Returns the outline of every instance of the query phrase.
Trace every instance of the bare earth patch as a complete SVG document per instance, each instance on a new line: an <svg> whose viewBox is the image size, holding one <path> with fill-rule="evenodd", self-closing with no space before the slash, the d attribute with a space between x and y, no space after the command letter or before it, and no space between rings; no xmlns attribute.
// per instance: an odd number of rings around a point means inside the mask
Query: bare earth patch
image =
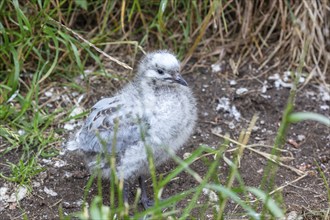
<svg viewBox="0 0 330 220"><path fill-rule="evenodd" d="M193 151L201 144L216 147L224 141L213 133L224 135L227 131L232 139L237 140L242 129L248 127L249 122L254 114L258 113L259 117L248 144L273 145L276 134L289 93L289 79L282 79L283 84L276 78L275 71L265 74L259 73L261 77L251 77L259 74L247 74L254 69L246 70L235 78L220 66L220 68L203 68L184 75L198 99L199 117L198 127L191 139L181 151L180 156ZM328 127L315 122L308 121L290 126L288 138L281 155L287 159L282 163L287 166L279 166L276 178L276 185L283 199L282 207L289 213L295 213L306 218L317 218L317 212L329 209L326 187L320 175L317 163L330 183L330 132ZM39 163L47 168L32 181L32 193L0 178L0 219L21 219L24 213L31 219L59 219L59 207L61 206L65 216L80 210L83 202L84 189L89 177L80 156L65 154L49 159L40 159ZM295 111L304 111L317 112L330 118L330 101L320 86L311 82L304 86L302 81L296 100ZM259 187L267 162L266 158L252 150L245 149L240 165L239 171L246 185ZM90 107L102 96L113 94L113 85L103 80L91 81L91 90L81 103L86 109ZM182 173L165 187L162 197L165 198L190 188L198 184L188 173ZM197 216L202 216L211 219L214 205L209 192L205 191L198 202L202 204L209 203L206 213L202 210L194 210ZM237 207L235 203L229 202L226 211L228 217L241 217L242 210ZM192 164L191 168L203 176L208 168L205 161L199 160ZM219 169L219 176L222 183L226 183L228 171L228 165L223 162ZM2 158L12 162L18 161L20 152L12 151ZM109 183L103 180L104 198L104 203L109 205ZM158 173L165 173L175 168L175 163L171 162L159 168ZM97 187L95 183L91 188L89 200L97 193ZM270 152L270 148L257 146L254 149L260 152ZM69 98L78 100L80 93L73 97L70 91L65 91ZM229 151L236 146L232 144L225 155L231 159L233 154ZM179 203L177 207L183 209L189 201L185 200ZM5 160L1 161L1 170L8 174L8 168L4 167ZM137 188L131 188L132 200ZM151 180L149 180L149 194L152 194ZM19 203L16 198L18 194L14 192L20 192ZM66 131L67 138L70 132Z"/></svg>

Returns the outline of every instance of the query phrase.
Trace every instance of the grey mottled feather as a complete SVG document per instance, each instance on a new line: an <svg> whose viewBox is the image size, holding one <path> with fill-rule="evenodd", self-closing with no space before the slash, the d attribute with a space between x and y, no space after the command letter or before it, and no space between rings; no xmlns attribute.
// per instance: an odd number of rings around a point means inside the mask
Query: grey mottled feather
<svg viewBox="0 0 330 220"><path fill-rule="evenodd" d="M136 144L141 138L141 127L146 127L147 122L145 119L141 120L141 115L133 115L133 111L135 111L134 106L128 106L121 102L120 97L106 98L101 100L92 107L92 111L86 121L85 125L83 126L79 135L79 141L82 151L91 153L96 152L104 152L105 149L107 153L113 152L112 151L113 144L116 148L115 152L120 154L128 147ZM114 143L114 137L116 137L116 143Z"/></svg>

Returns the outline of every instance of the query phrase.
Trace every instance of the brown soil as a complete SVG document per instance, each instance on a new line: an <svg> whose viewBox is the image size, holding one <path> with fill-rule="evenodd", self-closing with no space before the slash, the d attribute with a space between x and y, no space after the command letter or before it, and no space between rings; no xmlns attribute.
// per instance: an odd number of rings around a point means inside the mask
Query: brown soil
<svg viewBox="0 0 330 220"><path fill-rule="evenodd" d="M275 73L262 74L257 78L258 73L253 73L254 69L243 71L236 77L229 71L223 71L219 73L212 73L210 68L200 68L184 75L198 99L199 117L198 126L192 138L179 153L180 158L187 152L192 152L202 143L214 148L224 141L211 133L214 131L224 135L227 131L233 139L237 140L242 129L247 128L250 120L255 113L259 113L259 118L248 144L260 144L273 145L289 93L289 88L276 88L273 81L267 78ZM279 166L275 181L276 187L287 185L280 190L283 200L283 206L288 214L293 211L307 219L317 218L317 212L327 210L329 206L326 188L316 164L320 167L330 183L330 135L329 128L316 122L307 121L290 126L288 133L288 140L285 144L283 149L287 151L284 156L292 155L294 159L282 163L308 174L292 184L285 185L301 177L296 173L285 166ZM66 215L80 210L85 187L89 177L80 157L66 154L50 159L53 162L62 160L68 162L65 166L57 168L50 164L46 165L47 169L33 180L39 183L33 188L32 193L28 195L18 204L10 204L0 211L0 219L21 219L24 212L31 219L59 219L59 206L63 206L63 211ZM267 162L265 158L260 155L246 149L241 160L239 171L246 185L250 186L259 187ZM330 110L322 110L320 105L330 105L330 101L322 101L318 87L311 82L298 91L295 110L317 112L330 117ZM167 185L163 192L163 199L197 185L196 181L187 173L182 173ZM241 119L237 121L225 111L216 110L221 97L229 97L230 105L234 105L241 114ZM102 83L93 88L93 84L85 108L89 107L109 90L108 84ZM233 202L229 202L226 211L228 218L235 216L238 217L242 211ZM191 168L203 176L208 168L204 161L199 160L192 164ZM212 219L212 206L210 202L209 208L203 213L203 209L194 211L197 218ZM228 165L222 163L219 169L220 181L225 185L228 175ZM14 162L18 160L19 152L11 152L0 160ZM175 162L169 162L158 169L158 173L166 173L175 167ZM5 186L12 190L15 186L0 178L0 187ZM265 93L261 93L262 83L267 79L269 87ZM90 198L97 193L97 187L95 183L90 189ZM107 195L109 187L108 181L103 181L104 195ZM52 196L45 193L45 187L56 192L57 196ZM208 196L203 194L198 203L205 204L208 200ZM237 88L247 88L244 94L236 94ZM178 209L186 207L187 199L177 205ZM148 180L149 194L152 194L151 180ZM232 158L233 153L227 152L225 157ZM229 80L236 80L237 85L231 85ZM257 147L259 151L269 151L269 149ZM108 205L108 197L104 196L104 203ZM2 164L0 169L7 171ZM135 192L136 188L132 187L131 192ZM40 164L46 164L42 160Z"/></svg>

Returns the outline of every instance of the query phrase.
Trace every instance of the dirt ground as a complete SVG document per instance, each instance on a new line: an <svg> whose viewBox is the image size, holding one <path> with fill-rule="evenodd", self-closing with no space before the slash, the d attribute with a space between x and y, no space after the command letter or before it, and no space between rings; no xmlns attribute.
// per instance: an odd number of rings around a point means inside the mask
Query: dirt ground
<svg viewBox="0 0 330 220"><path fill-rule="evenodd" d="M259 113L259 117L248 144L255 144L272 145L277 132L289 93L290 79L276 79L276 72L283 76L285 69L276 71L260 72L249 66L243 68L236 77L227 64L223 62L212 66L196 68L183 75L193 90L198 100L199 118L198 125L191 139L179 153L180 158L185 153L194 151L201 144L217 147L223 140L212 133L218 133L224 135L227 131L233 139L237 140L241 130L248 127L249 122L255 113ZM281 206L285 208L286 213L301 215L306 219L318 219L319 211L323 211L329 208L326 187L324 182L321 178L318 165L330 183L330 132L328 127L315 122L308 121L290 126L288 133L288 140L283 149L282 156L293 157L283 162L284 166L280 166L276 176L276 187L284 187L280 190L283 200ZM25 195L19 203L13 202L6 203L0 199L0 219L21 219L24 213L31 219L59 219L59 208L61 204L65 215L79 211L83 200L84 189L89 177L80 158L72 155L65 154L49 159L40 160L41 164L48 168L32 181L33 191ZM330 102L329 93L325 92L320 86L312 82L307 83L301 82L296 100L295 111L308 111L320 113L330 118ZM239 171L246 185L259 187L267 161L264 157L250 150L246 149L241 160ZM167 185L163 192L163 198L176 194L199 184L186 173L182 173ZM101 97L111 93L108 88L114 88L105 80L92 81L90 90L84 107L88 108ZM241 211L234 202L229 202L225 213L228 219L242 217ZM0 179L0 186L9 189L1 195L7 197L20 187ZM199 160L190 166L203 177L208 168L203 161ZM212 219L212 202L209 202L209 207L204 214L201 210L193 210L200 218ZM226 164L222 163L219 169L219 175L222 183L226 182L229 170ZM175 168L175 163L171 161L158 169L158 173L165 173ZM11 152L4 157L10 161L17 161L20 152ZM208 194L203 194L198 202L202 204L208 202ZM91 189L91 196L97 194L97 188L95 183ZM176 205L180 209L184 209L187 199ZM270 152L269 148L255 147L262 152ZM106 195L109 183L104 181L104 194ZM148 180L149 195L152 194L151 180ZM231 158L233 154L226 151L226 157ZM6 168L1 164L1 168L6 174ZM134 186L130 191L135 192ZM104 198L107 205L108 198ZM229 149L235 146L231 145Z"/></svg>

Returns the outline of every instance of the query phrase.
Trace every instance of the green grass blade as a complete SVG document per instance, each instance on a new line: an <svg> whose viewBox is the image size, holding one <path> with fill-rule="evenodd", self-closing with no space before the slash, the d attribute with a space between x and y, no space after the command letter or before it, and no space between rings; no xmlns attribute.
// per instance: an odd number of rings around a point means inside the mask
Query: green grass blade
<svg viewBox="0 0 330 220"><path fill-rule="evenodd" d="M215 191L222 192L220 193L224 196L222 197L228 197L230 198L243 208L252 219L260 219L260 215L249 206L248 206L246 202L241 199L240 198L234 191L227 188L221 185L209 184L204 187Z"/></svg>
<svg viewBox="0 0 330 220"><path fill-rule="evenodd" d="M54 33L50 30L50 28L45 27L44 32L48 34L50 36L53 41L55 45L56 50L55 51L55 57L51 66L48 70L39 81L38 84L39 84L47 78L49 77L49 76L52 72L57 64L59 52L59 46L57 38Z"/></svg>
<svg viewBox="0 0 330 220"><path fill-rule="evenodd" d="M12 73L10 75L8 84L12 89L11 93L13 93L17 88L19 80L20 67L18 55L17 51L12 47L10 47L10 51L11 51L14 63L14 69Z"/></svg>
<svg viewBox="0 0 330 220"><path fill-rule="evenodd" d="M309 112L298 112L294 113L291 113L288 118L289 120L289 122L294 123L300 122L306 120L311 120L316 121L325 125L329 127L330 127L330 118L327 118L327 117L317 113Z"/></svg>
<svg viewBox="0 0 330 220"><path fill-rule="evenodd" d="M88 5L86 0L75 0L75 4L76 4L85 10L87 10L87 7Z"/></svg>
<svg viewBox="0 0 330 220"><path fill-rule="evenodd" d="M4 44L1 46L8 46L9 44L9 39L5 29L2 23L1 22L0 20L0 33L4 40Z"/></svg>
<svg viewBox="0 0 330 220"><path fill-rule="evenodd" d="M258 197L258 198L262 200L265 205L265 206L272 214L274 216L277 218L282 218L284 217L284 213L283 212L275 202L272 198L268 197L270 196L266 194L266 193L261 190L256 188L248 187L247 190L251 192Z"/></svg>
<svg viewBox="0 0 330 220"><path fill-rule="evenodd" d="M163 187L170 181L180 173L188 168L190 164L192 164L196 159L198 157L204 152L204 150L203 148L199 148L195 151L194 151L190 157L183 161L179 161L179 158L174 159L179 162L177 163L180 163L180 166L179 166L175 169L160 182L159 185L161 187Z"/></svg>
<svg viewBox="0 0 330 220"><path fill-rule="evenodd" d="M75 60L81 72L83 72L83 67L80 57L80 55L76 46L70 41L70 44L74 54Z"/></svg>
<svg viewBox="0 0 330 220"><path fill-rule="evenodd" d="M158 13L158 23L161 30L163 31L165 30L165 26L163 18L164 13L167 6L168 1L166 0L161 0Z"/></svg>
<svg viewBox="0 0 330 220"><path fill-rule="evenodd" d="M31 26L31 25L28 19L24 14L21 9L20 10L19 4L17 0L13 0L13 4L15 8L17 15L17 17L19 25L21 32L22 33L24 33L26 30L30 32L32 31Z"/></svg>

